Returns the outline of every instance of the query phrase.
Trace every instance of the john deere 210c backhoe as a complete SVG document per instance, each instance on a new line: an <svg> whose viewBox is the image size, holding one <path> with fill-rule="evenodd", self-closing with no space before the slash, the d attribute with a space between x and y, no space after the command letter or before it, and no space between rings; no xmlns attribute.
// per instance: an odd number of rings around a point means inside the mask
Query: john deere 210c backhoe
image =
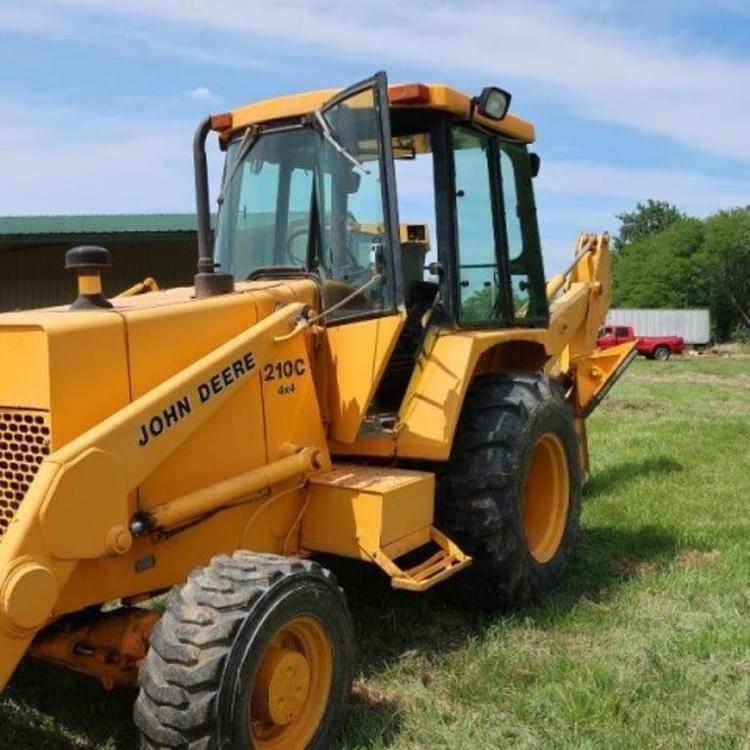
<svg viewBox="0 0 750 750"><path fill-rule="evenodd" d="M532 186L540 160L527 150L535 135L532 125L507 113L510 95L492 86L473 98L441 85L388 85L382 73L342 91L318 91L256 103L205 120L194 138L200 263L194 286L103 299L100 276L109 259L103 248L74 248L66 263L78 273L80 297L70 307L0 315L0 685L5 685L26 652L99 677L107 686L140 684L134 715L145 748L327 748L344 711L352 676L352 626L343 592L314 558L319 552L368 561L381 568L397 588L418 592L438 584L467 603L495 606L531 599L558 582L573 552L579 515L581 483L589 473L585 419L632 357L630 345L599 352L595 342L611 297L607 235L582 236L569 271L545 283ZM433 176L418 189L424 203L434 204L434 227L399 216L394 164L401 159L427 163ZM226 154L215 237L211 237L205 141L213 130ZM163 612L143 602L176 586Z"/></svg>

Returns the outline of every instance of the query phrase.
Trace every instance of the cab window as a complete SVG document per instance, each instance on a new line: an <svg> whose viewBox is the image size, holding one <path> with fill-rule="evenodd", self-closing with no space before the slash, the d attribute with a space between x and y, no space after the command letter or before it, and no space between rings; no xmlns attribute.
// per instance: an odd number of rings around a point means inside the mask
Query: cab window
<svg viewBox="0 0 750 750"><path fill-rule="evenodd" d="M503 214L507 248L514 319L518 322L547 322L548 312L544 272L536 219L536 211L532 187L528 154L525 147L499 141L499 159Z"/></svg>
<svg viewBox="0 0 750 750"><path fill-rule="evenodd" d="M498 265L497 245L493 220L493 198L489 164L490 138L483 133L463 127L455 127L452 132L454 159L457 233L457 273L459 308L459 320L466 324L483 323L503 318L504 296L505 291L502 285Z"/></svg>

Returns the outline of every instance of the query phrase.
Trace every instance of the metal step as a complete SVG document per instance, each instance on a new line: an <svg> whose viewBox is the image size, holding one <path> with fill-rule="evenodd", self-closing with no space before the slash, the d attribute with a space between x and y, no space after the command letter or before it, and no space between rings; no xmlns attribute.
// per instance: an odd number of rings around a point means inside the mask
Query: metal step
<svg viewBox="0 0 750 750"><path fill-rule="evenodd" d="M330 553L374 562L389 575L394 588L416 591L423 591L467 567L472 561L458 546L433 526L434 512L435 478L433 473L369 465L335 464L330 471L311 477L307 507L302 520L301 545L304 550ZM426 548L430 550L418 564L403 570L396 561Z"/></svg>

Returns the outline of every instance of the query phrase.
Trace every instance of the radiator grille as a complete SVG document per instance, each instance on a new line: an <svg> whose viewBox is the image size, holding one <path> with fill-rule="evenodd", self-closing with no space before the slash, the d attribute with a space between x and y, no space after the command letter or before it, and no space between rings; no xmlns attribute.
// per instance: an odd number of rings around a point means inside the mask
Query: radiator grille
<svg viewBox="0 0 750 750"><path fill-rule="evenodd" d="M47 412L4 408L0 407L0 537L4 534L18 509L41 463L50 452L50 430Z"/></svg>

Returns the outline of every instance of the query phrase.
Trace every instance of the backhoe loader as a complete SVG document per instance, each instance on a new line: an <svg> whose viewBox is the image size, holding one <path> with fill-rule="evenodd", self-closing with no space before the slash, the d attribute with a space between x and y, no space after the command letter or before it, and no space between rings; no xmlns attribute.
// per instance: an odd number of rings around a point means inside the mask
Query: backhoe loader
<svg viewBox="0 0 750 750"><path fill-rule="evenodd" d="M530 150L535 128L509 112L510 94L493 86L472 97L443 85L388 85L384 72L342 90L315 91L255 103L204 119L194 138L199 259L193 286L161 290L150 280L113 299L103 298L101 277L110 261L105 248L77 247L66 254L66 266L78 276L79 297L68 307L0 314L0 686L5 686L26 653L98 677L106 687L139 685L134 713L142 748L329 748L344 713L354 671L352 623L343 591L317 559L323 554L368 562L380 568L395 588L419 593L435 586L470 606L504 607L534 599L558 583L573 554L588 460L585 420L633 357L632 344L598 351L595 340L611 299L607 234L581 235L569 270L545 281L532 185L541 161ZM418 192L435 217L401 216L396 171L427 164ZM210 135L226 154L213 235L205 148ZM151 601L169 591L162 608Z"/></svg>

